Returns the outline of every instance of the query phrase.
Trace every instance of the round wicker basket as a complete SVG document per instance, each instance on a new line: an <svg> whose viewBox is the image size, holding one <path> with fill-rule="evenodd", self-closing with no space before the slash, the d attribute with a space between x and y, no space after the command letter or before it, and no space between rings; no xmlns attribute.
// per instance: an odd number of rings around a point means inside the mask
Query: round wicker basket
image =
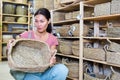
<svg viewBox="0 0 120 80"><path fill-rule="evenodd" d="M51 57L50 49L49 48L47 44L43 42L33 40L25 39L21 39L19 40L15 40L11 45L9 50L8 51L8 63L11 69L20 71L29 72L44 72L50 65L49 61Z"/></svg>

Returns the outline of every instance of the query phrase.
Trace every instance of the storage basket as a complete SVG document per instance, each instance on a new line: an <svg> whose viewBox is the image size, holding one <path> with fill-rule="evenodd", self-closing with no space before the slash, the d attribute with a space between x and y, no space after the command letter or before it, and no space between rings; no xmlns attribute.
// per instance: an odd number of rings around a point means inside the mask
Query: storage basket
<svg viewBox="0 0 120 80"><path fill-rule="evenodd" d="M43 42L33 40L25 39L19 39L21 40L17 40L12 43L9 50L8 51L8 63L11 69L25 72L42 72L46 70L50 65L49 61L51 57L50 49L49 48L47 44Z"/></svg>
<svg viewBox="0 0 120 80"><path fill-rule="evenodd" d="M120 44L114 42L110 42L110 44L108 48L110 51L119 52L120 52Z"/></svg>
<svg viewBox="0 0 120 80"><path fill-rule="evenodd" d="M16 10L16 14L19 15L27 15L28 10L26 6L21 5L17 5Z"/></svg>
<svg viewBox="0 0 120 80"><path fill-rule="evenodd" d="M18 19L17 17L17 22L26 23L27 22L27 18L25 17L19 17Z"/></svg>
<svg viewBox="0 0 120 80"><path fill-rule="evenodd" d="M107 28L107 36L110 37L120 37L120 27L110 27L112 28Z"/></svg>
<svg viewBox="0 0 120 80"><path fill-rule="evenodd" d="M85 73L84 74L84 80L109 80L107 76L98 74L95 74L96 77L90 76L89 74Z"/></svg>
<svg viewBox="0 0 120 80"><path fill-rule="evenodd" d="M69 32L70 29L71 28L66 25L65 25L61 27L56 29L56 32L60 34L61 37L65 37L69 36L68 30Z"/></svg>
<svg viewBox="0 0 120 80"><path fill-rule="evenodd" d="M79 56L79 41L73 41L72 44L72 51L73 55L78 56Z"/></svg>
<svg viewBox="0 0 120 80"><path fill-rule="evenodd" d="M59 48L61 53L71 55L72 53L72 42L68 40L60 40L59 43L60 41L59 46Z"/></svg>
<svg viewBox="0 0 120 80"><path fill-rule="evenodd" d="M80 0L61 0L60 5L63 7L70 6L80 2Z"/></svg>
<svg viewBox="0 0 120 80"><path fill-rule="evenodd" d="M112 73L110 80L119 80L120 78L120 70L117 70L117 71L113 69L112 65L111 67Z"/></svg>
<svg viewBox="0 0 120 80"><path fill-rule="evenodd" d="M70 27L76 29L71 31L71 32L74 37L78 37L79 35L79 28L80 30L79 26L80 28L79 24L75 23L77 24L74 24Z"/></svg>
<svg viewBox="0 0 120 80"><path fill-rule="evenodd" d="M15 14L15 6L16 5L12 4L5 3L3 7L3 13L10 14Z"/></svg>
<svg viewBox="0 0 120 80"><path fill-rule="evenodd" d="M15 17L4 17L4 21L11 22L15 22Z"/></svg>
<svg viewBox="0 0 120 80"><path fill-rule="evenodd" d="M78 78L79 76L79 63L76 61L71 61L67 59L62 59L62 63L63 63L68 67L69 71L68 75L69 77Z"/></svg>
<svg viewBox="0 0 120 80"><path fill-rule="evenodd" d="M110 11L111 5L110 7L110 2L106 2L108 3L104 3L95 5L94 11L95 15L96 16L109 15L110 15Z"/></svg>
<svg viewBox="0 0 120 80"><path fill-rule="evenodd" d="M84 54L83 54L85 58L93 59L98 60L105 61L105 55L106 55L104 50L99 48L84 48Z"/></svg>
<svg viewBox="0 0 120 80"><path fill-rule="evenodd" d="M108 63L119 64L120 64L120 59L119 61L120 56L120 52L110 51L108 47L108 46L107 44L104 48L106 52L106 60Z"/></svg>

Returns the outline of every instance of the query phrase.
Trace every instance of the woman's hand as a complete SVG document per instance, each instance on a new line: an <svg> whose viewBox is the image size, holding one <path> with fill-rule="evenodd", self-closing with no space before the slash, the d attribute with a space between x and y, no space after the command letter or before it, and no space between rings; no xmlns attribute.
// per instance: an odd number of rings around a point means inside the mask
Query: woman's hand
<svg viewBox="0 0 120 80"><path fill-rule="evenodd" d="M56 55L55 57L57 50L55 49L53 50L51 50L52 55L50 61L51 66L55 64L56 62Z"/></svg>
<svg viewBox="0 0 120 80"><path fill-rule="evenodd" d="M12 44L15 40L16 39L12 39L8 41L7 46L6 53L8 56L8 52L10 48L12 45Z"/></svg>

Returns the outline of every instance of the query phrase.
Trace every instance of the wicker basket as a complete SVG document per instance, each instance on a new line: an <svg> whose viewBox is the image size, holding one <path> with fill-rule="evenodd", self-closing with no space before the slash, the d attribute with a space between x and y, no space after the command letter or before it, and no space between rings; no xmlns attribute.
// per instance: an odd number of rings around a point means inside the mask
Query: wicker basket
<svg viewBox="0 0 120 80"><path fill-rule="evenodd" d="M86 58L98 60L105 61L105 51L103 49L95 48L84 48L84 57Z"/></svg>
<svg viewBox="0 0 120 80"><path fill-rule="evenodd" d="M4 3L3 9L4 7L3 12L3 13L10 14L14 14L15 12L15 5L14 4L10 4L6 3L5 5Z"/></svg>
<svg viewBox="0 0 120 80"><path fill-rule="evenodd" d="M107 76L98 74L95 74L96 77L93 77L86 73L84 73L84 80L109 80Z"/></svg>
<svg viewBox="0 0 120 80"><path fill-rule="evenodd" d="M28 10L26 6L21 5L17 5L16 10L16 14L19 15L27 15Z"/></svg>
<svg viewBox="0 0 120 80"><path fill-rule="evenodd" d="M11 69L25 72L42 72L46 70L50 65L49 61L51 57L50 50L48 46L48 45L43 42L32 40L25 39L21 39L19 40L15 40L17 41L13 42L8 51L8 62Z"/></svg>
<svg viewBox="0 0 120 80"><path fill-rule="evenodd" d="M79 76L79 63L76 61L71 61L67 59L64 59L63 57L62 62L62 63L66 65L68 67L69 71L68 76L74 78L78 78Z"/></svg>
<svg viewBox="0 0 120 80"><path fill-rule="evenodd" d="M73 41L72 44L72 51L73 55L78 56L79 56L79 41Z"/></svg>
<svg viewBox="0 0 120 80"><path fill-rule="evenodd" d="M107 31L107 36L110 37L120 37L120 27L110 27L112 28L108 28Z"/></svg>
<svg viewBox="0 0 120 80"><path fill-rule="evenodd" d="M114 70L113 67L111 67L112 73L110 80L119 80L120 78L120 70Z"/></svg>

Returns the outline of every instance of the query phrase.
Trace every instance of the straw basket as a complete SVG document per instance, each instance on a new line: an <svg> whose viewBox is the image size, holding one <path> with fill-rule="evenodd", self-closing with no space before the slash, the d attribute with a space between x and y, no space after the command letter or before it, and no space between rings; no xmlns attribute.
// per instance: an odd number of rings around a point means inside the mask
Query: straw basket
<svg viewBox="0 0 120 80"><path fill-rule="evenodd" d="M19 40L15 40L17 41L13 42L8 51L8 61L9 65L12 70L16 70L26 72L42 72L44 71L50 66L49 61L51 56L49 47L48 46L48 45L43 42L33 40L25 39L21 39Z"/></svg>
<svg viewBox="0 0 120 80"><path fill-rule="evenodd" d="M84 74L84 80L109 80L107 76L98 74L95 74L96 77L90 76L89 74L85 73Z"/></svg>
<svg viewBox="0 0 120 80"><path fill-rule="evenodd" d="M105 51L103 49L95 48L84 48L84 57L86 58L98 60L105 61Z"/></svg>
<svg viewBox="0 0 120 80"><path fill-rule="evenodd" d="M16 10L16 14L19 15L27 15L27 11L28 12L27 6L19 5L17 5Z"/></svg>
<svg viewBox="0 0 120 80"><path fill-rule="evenodd" d="M68 75L69 77L78 78L79 76L79 63L76 61L71 61L67 59L64 59L63 57L62 62L62 63L66 65L68 67L69 71Z"/></svg>
<svg viewBox="0 0 120 80"><path fill-rule="evenodd" d="M3 8L3 13L10 14L14 14L15 12L15 5L6 3L5 4L3 7L4 9Z"/></svg>
<svg viewBox="0 0 120 80"><path fill-rule="evenodd" d="M60 42L59 48L60 52L67 55L71 55L72 53L72 49L71 45L72 47L72 42L68 40L62 40L58 41Z"/></svg>
<svg viewBox="0 0 120 80"><path fill-rule="evenodd" d="M79 56L79 41L73 41L72 44L72 51L73 55L78 56Z"/></svg>
<svg viewBox="0 0 120 80"><path fill-rule="evenodd" d="M120 70L118 69L119 70L114 70L113 67L111 67L112 73L110 80L119 80L120 78Z"/></svg>

